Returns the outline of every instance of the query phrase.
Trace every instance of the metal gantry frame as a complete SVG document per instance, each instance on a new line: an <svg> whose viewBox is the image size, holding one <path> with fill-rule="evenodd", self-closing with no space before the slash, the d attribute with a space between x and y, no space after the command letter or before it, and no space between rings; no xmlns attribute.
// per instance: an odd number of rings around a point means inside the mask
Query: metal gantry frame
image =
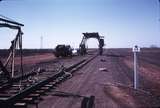
<svg viewBox="0 0 160 108"><path fill-rule="evenodd" d="M15 67L15 59L16 49L19 48L20 54L20 60L21 64L20 66L20 70L22 74L23 77L23 67L22 60L23 62L22 52L23 54L22 49L22 37L23 33L21 29L22 26L24 26L23 24L13 21L9 20L6 18L0 18L0 27L10 28L11 29L18 30L16 37L11 41L11 45L9 49L9 54L7 60L6 59L5 63L2 63L0 60L0 67L2 72L4 72L4 74L7 78L9 80L13 78L14 77ZM9 64L10 61L11 63L11 72L9 72L7 68L6 68Z"/></svg>
<svg viewBox="0 0 160 108"><path fill-rule="evenodd" d="M98 32L95 32L91 33L81 33L84 35L81 42L79 46L79 51L81 55L83 55L87 53L86 48L86 41L91 38L94 38L98 40L99 44L99 53L101 56L103 52L104 40L104 36L100 36Z"/></svg>

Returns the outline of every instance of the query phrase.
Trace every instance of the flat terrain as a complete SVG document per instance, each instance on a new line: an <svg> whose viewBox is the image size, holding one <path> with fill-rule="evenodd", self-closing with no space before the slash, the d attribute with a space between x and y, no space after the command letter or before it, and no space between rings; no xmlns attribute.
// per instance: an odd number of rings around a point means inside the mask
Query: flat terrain
<svg viewBox="0 0 160 108"><path fill-rule="evenodd" d="M160 76L159 59L158 59L160 51L159 49L143 49L139 56L139 88L136 90L133 89L133 55L131 49L107 49L102 56L99 56L93 60L88 64L80 70L75 73L72 78L59 85L55 90L71 93L77 94L85 96L91 96L91 95L95 96L95 108L146 108L159 107L160 105L159 96L160 92L160 82L159 80ZM81 103L82 99L75 97L65 97L55 96L53 91L49 93L51 95L43 96L44 100L39 103L39 108L80 108Z"/></svg>
<svg viewBox="0 0 160 108"><path fill-rule="evenodd" d="M82 98L70 96L71 97L54 96L55 91L61 91L80 95L85 96L91 96L91 95L95 96L95 108L145 108L160 107L160 72L160 49L142 49L138 56L139 70L139 85L137 90L133 90L133 54L131 49L106 49L102 56L98 56L86 65L81 69L73 74L73 77L67 80L48 93L48 95L42 96L43 100L38 104L39 108L80 108L81 104ZM58 59L53 56L50 52L45 54L39 54L32 56L26 56L24 59L24 65L40 65L44 64L48 65L51 63L57 64L57 66L63 65L68 66L77 62L88 56L76 56L72 58L62 58ZM35 108L35 106L29 106L29 108Z"/></svg>

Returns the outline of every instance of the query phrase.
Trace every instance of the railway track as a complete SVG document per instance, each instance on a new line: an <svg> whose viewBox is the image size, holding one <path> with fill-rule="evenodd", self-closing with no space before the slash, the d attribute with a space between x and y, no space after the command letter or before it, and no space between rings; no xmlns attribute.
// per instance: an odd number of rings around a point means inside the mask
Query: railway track
<svg viewBox="0 0 160 108"><path fill-rule="evenodd" d="M59 70L55 72L51 71L47 71L43 70L42 72L35 72L27 74L23 79L24 80L19 80L22 78L17 78L12 81L14 82L7 84L9 85L1 86L0 89L0 106L3 108L27 108L27 105L30 104L35 104L38 108L38 103L40 100L40 96L44 94L52 89L56 88L56 86L66 80L71 77L71 73L72 74L81 68L88 63L98 55L95 55L91 57L86 59L83 59L79 62L70 66L67 68L63 67L59 69ZM86 102L86 98L85 98L82 103L83 108L88 108L88 107L83 107L88 104ZM92 96L92 102L90 103L93 103L93 98ZM33 76L34 77L29 77L29 76ZM92 108L90 106L89 108Z"/></svg>

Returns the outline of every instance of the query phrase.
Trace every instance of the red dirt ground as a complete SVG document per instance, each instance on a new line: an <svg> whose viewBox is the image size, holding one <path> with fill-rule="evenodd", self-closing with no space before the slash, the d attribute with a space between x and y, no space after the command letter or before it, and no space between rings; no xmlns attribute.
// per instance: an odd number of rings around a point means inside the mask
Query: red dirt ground
<svg viewBox="0 0 160 108"><path fill-rule="evenodd" d="M55 90L78 94L85 96L89 96L94 95L95 97L95 108L152 108L156 108L160 107L160 77L160 49L142 49L141 53L139 53L139 89L135 90L133 88L133 55L131 49L107 49L102 56L99 56L92 61L74 74L72 78L64 82L58 86ZM39 108L80 108L80 103L81 105L82 98L68 97L59 97L51 95L55 92L51 91L48 95L42 97L44 100L39 103ZM55 59L54 55L48 53L44 54L39 54L34 56L30 56L24 57L24 64L27 65L36 64L41 62L50 61ZM76 62L85 57L74 57L76 58L64 59L60 59L60 62L67 66L68 65ZM99 70L101 68L107 68L103 71ZM29 108L33 108L36 106L29 106ZM16 59L19 60L19 58Z"/></svg>
<svg viewBox="0 0 160 108"><path fill-rule="evenodd" d="M26 65L30 64L34 64L46 61L57 58L51 53L46 53L44 54L38 54L34 55L26 56L23 57L23 64ZM15 65L20 65L20 57L16 57L15 60ZM3 62L5 59L2 59Z"/></svg>
<svg viewBox="0 0 160 108"><path fill-rule="evenodd" d="M140 88L150 92L155 95L158 96L160 96L160 91L159 93L160 89L160 49L145 49L140 53L139 54L138 62L139 64L139 74L140 78L139 80L140 84ZM124 63L131 69L133 70L133 57L131 56L129 56L124 59Z"/></svg>
<svg viewBox="0 0 160 108"><path fill-rule="evenodd" d="M103 56L99 56L92 61L80 70L74 74L72 78L59 85L56 90L66 92L83 95L84 96L89 96L94 95L95 97L95 108L146 108L159 107L160 105L160 101L157 97L159 96L160 86L160 80L159 82L160 74L159 72L160 68L156 65L158 65L158 61L153 64L147 62L149 55L145 53L147 52L143 52L141 53L145 55L146 60L142 59L140 59L141 63L140 68L140 82L139 89L135 90L133 88L133 77L132 54L131 49L109 49L104 52ZM43 101L39 103L39 108L80 108L80 105L82 100L81 98L67 97L59 97L51 95L55 92L51 91L50 95L44 96L43 95L44 100ZM153 51L154 52L158 53L160 52L159 48ZM101 68L105 68L107 69L103 71L99 70ZM153 52L150 49L147 53ZM155 60L151 62L157 61L159 59L154 59ZM152 53L153 59L155 53ZM147 51L147 49L143 50Z"/></svg>

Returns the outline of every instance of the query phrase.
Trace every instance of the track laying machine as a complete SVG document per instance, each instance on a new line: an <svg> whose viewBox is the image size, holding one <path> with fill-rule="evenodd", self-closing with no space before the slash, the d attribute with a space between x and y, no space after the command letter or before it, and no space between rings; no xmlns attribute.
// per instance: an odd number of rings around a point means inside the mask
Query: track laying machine
<svg viewBox="0 0 160 108"><path fill-rule="evenodd" d="M86 42L88 39L93 38L97 39L99 43L99 54L102 55L103 51L104 41L104 37L99 35L99 33L98 32L94 32L92 33L83 33L83 35L84 35L80 44L79 47L78 53L81 55L85 55L87 53Z"/></svg>

